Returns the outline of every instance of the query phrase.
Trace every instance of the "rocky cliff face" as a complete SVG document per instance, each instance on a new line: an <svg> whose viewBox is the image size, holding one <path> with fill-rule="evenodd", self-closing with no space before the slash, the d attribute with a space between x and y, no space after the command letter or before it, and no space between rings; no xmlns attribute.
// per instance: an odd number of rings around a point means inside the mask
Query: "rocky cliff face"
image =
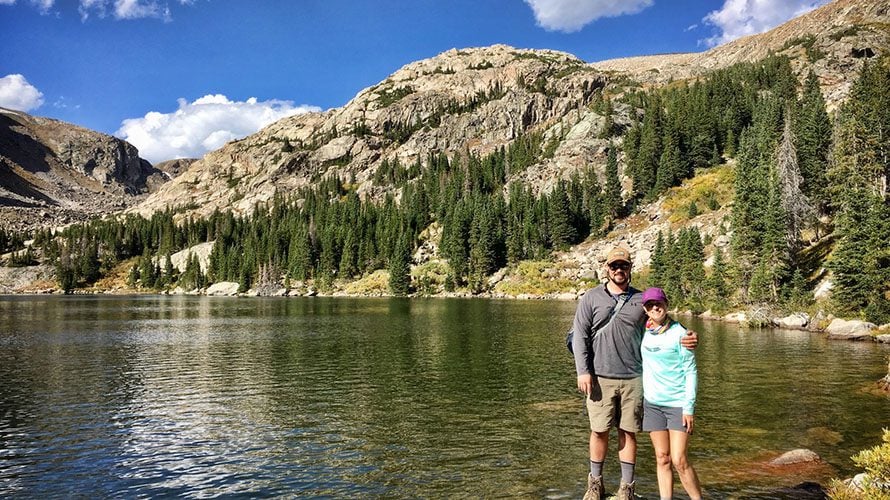
<svg viewBox="0 0 890 500"><path fill-rule="evenodd" d="M151 182L159 186L166 178L139 156L135 147L119 139L59 121L31 116L20 112L0 109L0 218L5 228L20 229L62 224L123 209L144 197Z"/></svg>
<svg viewBox="0 0 890 500"><path fill-rule="evenodd" d="M383 159L409 164L426 158L430 152L444 152L450 155L476 154L483 155L509 143L530 129L558 135L565 140L552 159L528 173L528 180L548 184L602 157L602 144L595 138L604 120L587 106L594 94L608 83L604 76L573 56L553 51L518 50L505 46L449 51L433 58L406 65L381 83L363 91L344 107L321 113L286 118L245 139L230 143L200 160L136 209L144 215L168 206L193 207L200 214L227 208L246 213L258 202L269 200L276 193L286 194L325 175L336 175L360 183L359 191L371 197L387 187L375 186L370 180Z"/></svg>

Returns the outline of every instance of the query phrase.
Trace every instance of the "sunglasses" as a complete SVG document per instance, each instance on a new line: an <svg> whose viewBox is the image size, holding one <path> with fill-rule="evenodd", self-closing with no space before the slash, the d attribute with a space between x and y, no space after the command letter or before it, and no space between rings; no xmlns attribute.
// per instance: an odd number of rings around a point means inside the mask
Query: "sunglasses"
<svg viewBox="0 0 890 500"><path fill-rule="evenodd" d="M613 263L608 265L609 269L613 271L619 270L628 271L631 267L632 266L628 263L624 262L620 263Z"/></svg>

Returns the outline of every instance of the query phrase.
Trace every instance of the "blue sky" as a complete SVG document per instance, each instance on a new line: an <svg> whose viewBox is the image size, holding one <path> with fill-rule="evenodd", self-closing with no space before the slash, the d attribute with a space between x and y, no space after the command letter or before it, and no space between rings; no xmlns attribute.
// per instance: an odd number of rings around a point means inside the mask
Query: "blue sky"
<svg viewBox="0 0 890 500"><path fill-rule="evenodd" d="M130 140L151 161L199 155L289 114L342 106L362 89L379 82L405 64L455 48L479 47L500 43L522 48L544 48L565 51L589 62L624 56L699 51L743 35L763 31L826 2L824 0L375 0L0 0L0 106L63 120Z"/></svg>

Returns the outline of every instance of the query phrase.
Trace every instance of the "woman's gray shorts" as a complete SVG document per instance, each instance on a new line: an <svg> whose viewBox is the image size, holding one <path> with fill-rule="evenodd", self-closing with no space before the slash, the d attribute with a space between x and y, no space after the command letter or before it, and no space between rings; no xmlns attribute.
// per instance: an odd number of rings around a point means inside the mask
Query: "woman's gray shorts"
<svg viewBox="0 0 890 500"><path fill-rule="evenodd" d="M644 399L643 406L643 420L642 427L644 431L658 431L669 430L686 431L682 418L683 412L682 407L668 407L653 404Z"/></svg>

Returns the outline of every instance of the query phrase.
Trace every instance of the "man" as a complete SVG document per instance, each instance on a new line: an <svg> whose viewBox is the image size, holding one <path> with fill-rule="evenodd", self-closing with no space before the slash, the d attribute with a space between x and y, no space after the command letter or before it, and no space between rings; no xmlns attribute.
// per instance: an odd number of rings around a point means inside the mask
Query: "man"
<svg viewBox="0 0 890 500"><path fill-rule="evenodd" d="M642 413L642 360L640 350L646 317L641 301L641 292L630 286L632 262L629 251L617 246L608 253L606 261L607 282L588 291L580 300L574 317L572 348L576 366L578 390L585 394L591 430L589 445L590 468L587 491L583 500L600 500L603 496L602 470L607 451L610 428L616 427L618 434L618 453L621 469L621 479L617 500L629 500L634 498L634 474L637 443L635 434L641 431ZM681 342L686 348L694 348L697 343L697 335L691 331Z"/></svg>

